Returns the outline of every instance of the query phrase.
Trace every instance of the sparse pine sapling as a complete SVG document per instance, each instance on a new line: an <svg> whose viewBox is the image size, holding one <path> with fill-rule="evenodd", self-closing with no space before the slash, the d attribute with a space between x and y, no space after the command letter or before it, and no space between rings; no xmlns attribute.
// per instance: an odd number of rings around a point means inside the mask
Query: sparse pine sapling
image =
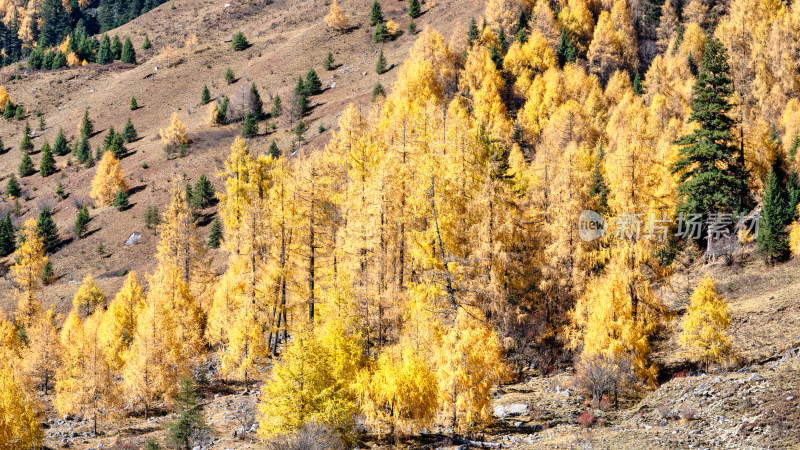
<svg viewBox="0 0 800 450"><path fill-rule="evenodd" d="M209 103L210 99L210 93L208 89L207 85L204 85L201 94L201 104L205 105Z"/></svg>
<svg viewBox="0 0 800 450"><path fill-rule="evenodd" d="M374 26L384 22L384 18L381 7L380 3L376 0L374 1L371 7L370 20L370 26Z"/></svg>
<svg viewBox="0 0 800 450"><path fill-rule="evenodd" d="M37 228L38 234L43 240L44 249L48 253L53 253L57 248L60 241L59 240L58 231L50 210L46 207L41 209L37 223Z"/></svg>
<svg viewBox="0 0 800 450"><path fill-rule="evenodd" d="M63 129L60 129L58 134L55 140L53 148L53 153L58 156L63 156L69 153L70 151L68 144L63 132Z"/></svg>
<svg viewBox="0 0 800 450"><path fill-rule="evenodd" d="M303 136L306 130L306 125L304 121L299 119L296 125L293 130L295 134L297 137L298 141L302 141L303 140Z"/></svg>
<svg viewBox="0 0 800 450"><path fill-rule="evenodd" d="M120 189L117 193L113 201L113 205L117 210L121 211L125 209L129 206L129 201L128 196L124 189Z"/></svg>
<svg viewBox="0 0 800 450"><path fill-rule="evenodd" d="M118 35L114 35L114 37L111 42L110 47L110 52L113 60L120 60L122 53L122 44L120 39Z"/></svg>
<svg viewBox="0 0 800 450"><path fill-rule="evenodd" d="M136 54L132 44L129 38L126 38L121 55L120 59L122 63L129 64L137 64L136 58Z"/></svg>
<svg viewBox="0 0 800 450"><path fill-rule="evenodd" d="M146 209L144 217L145 227L154 231L161 222L160 215L157 205L149 205Z"/></svg>
<svg viewBox="0 0 800 450"><path fill-rule="evenodd" d="M380 83L376 83L376 84L373 89L372 94L372 101L375 102L378 98L385 97L385 92L383 87Z"/></svg>
<svg viewBox="0 0 800 450"><path fill-rule="evenodd" d="M315 70L312 67L306 74L305 82L304 87L308 95L315 95L320 93L322 85L320 80Z"/></svg>
<svg viewBox="0 0 800 450"><path fill-rule="evenodd" d="M242 51L248 48L250 44L248 42L242 31L235 33L232 42L232 47L234 51Z"/></svg>
<svg viewBox="0 0 800 450"><path fill-rule="evenodd" d="M378 60L376 64L376 73L380 75L386 72L387 68L386 64L387 64L382 48L380 51Z"/></svg>
<svg viewBox="0 0 800 450"><path fill-rule="evenodd" d="M421 9L419 0L409 0L408 5L408 10L409 16L413 19L418 18L421 14Z"/></svg>
<svg viewBox="0 0 800 450"><path fill-rule="evenodd" d="M258 125L254 114L250 112L247 112L244 119L242 127L242 137L252 137L256 135L258 131Z"/></svg>
<svg viewBox="0 0 800 450"><path fill-rule="evenodd" d="M82 136L91 137L94 132L94 125L92 121L89 116L88 108L86 108L82 121L81 125L80 132Z"/></svg>
<svg viewBox="0 0 800 450"><path fill-rule="evenodd" d="M385 23L381 21L376 27L373 34L373 43L380 43L385 41L389 39L390 35L389 31Z"/></svg>
<svg viewBox="0 0 800 450"><path fill-rule="evenodd" d="M19 197L21 193L21 187L15 175L13 172L10 176L8 181L6 185L6 195L13 198Z"/></svg>
<svg viewBox="0 0 800 450"><path fill-rule="evenodd" d="M121 135L125 142L130 143L134 141L138 138L138 134L134 127L130 118L128 118L124 129Z"/></svg>
<svg viewBox="0 0 800 450"><path fill-rule="evenodd" d="M276 159L280 157L281 156L281 152L275 140L274 139L270 145L268 152L272 157Z"/></svg>
<svg viewBox="0 0 800 450"><path fill-rule="evenodd" d="M41 278L43 285L51 285L55 278L53 269L51 261L48 259L45 263L42 269Z"/></svg>
<svg viewBox="0 0 800 450"><path fill-rule="evenodd" d="M26 151L24 151L18 170L20 177L22 178L35 174L36 170L33 163L29 153Z"/></svg>
<svg viewBox="0 0 800 450"><path fill-rule="evenodd" d="M78 239L81 239L86 232L88 227L88 224L91 220L88 209L84 204L78 207L76 219L73 226L73 232Z"/></svg>
<svg viewBox="0 0 800 450"><path fill-rule="evenodd" d="M138 104L134 96L132 96L130 100L129 109L133 111L137 109L138 109Z"/></svg>
<svg viewBox="0 0 800 450"><path fill-rule="evenodd" d="M45 141L42 147L41 151L42 155L40 163L40 174L42 177L46 177L56 172L55 164L55 160L52 153L49 143Z"/></svg>
<svg viewBox="0 0 800 450"><path fill-rule="evenodd" d="M219 248L222 238L222 228L221 223L219 217L215 217L211 224L206 245L210 248L214 249Z"/></svg>
<svg viewBox="0 0 800 450"><path fill-rule="evenodd" d="M143 50L147 50L151 48L152 47L151 43L147 34L145 34L145 37L143 42L142 47Z"/></svg>
<svg viewBox="0 0 800 450"><path fill-rule="evenodd" d="M61 182L59 181L57 185L56 194L56 196L60 199L65 199L67 195L65 191Z"/></svg>
<svg viewBox="0 0 800 450"><path fill-rule="evenodd" d="M229 67L228 66L224 75L224 80L225 80L227 84L232 84L235 80L235 76L231 68Z"/></svg>
<svg viewBox="0 0 800 450"><path fill-rule="evenodd" d="M323 66L325 70L330 71L334 69L334 57L332 53L333 52L328 52L326 57L323 63Z"/></svg>
<svg viewBox="0 0 800 450"><path fill-rule="evenodd" d="M281 97L277 93L273 99L272 107L270 111L270 117L274 119L280 117L283 111Z"/></svg>

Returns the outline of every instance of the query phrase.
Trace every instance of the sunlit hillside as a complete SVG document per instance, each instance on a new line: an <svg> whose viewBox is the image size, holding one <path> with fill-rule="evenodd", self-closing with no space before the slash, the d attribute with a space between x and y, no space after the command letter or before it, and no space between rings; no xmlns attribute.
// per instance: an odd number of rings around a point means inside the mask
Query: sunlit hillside
<svg viewBox="0 0 800 450"><path fill-rule="evenodd" d="M110 0L19 2L0 3L0 188L0 353L8 363L0 370L0 448L505 448L685 448L789 448L798 446L800 345L797 262L800 246L798 150L800 140L800 6L773 1L574 0L392 1L116 2Z"/></svg>

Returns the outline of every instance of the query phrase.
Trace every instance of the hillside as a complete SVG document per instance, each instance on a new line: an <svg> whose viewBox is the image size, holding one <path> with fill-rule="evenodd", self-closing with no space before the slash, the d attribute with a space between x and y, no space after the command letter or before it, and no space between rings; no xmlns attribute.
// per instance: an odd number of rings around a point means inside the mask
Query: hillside
<svg viewBox="0 0 800 450"><path fill-rule="evenodd" d="M370 1L342 2L342 6L361 26L345 34L330 32L322 20L327 11L323 1L280 1L255 4L178 1L165 4L110 33L131 38L137 53L139 65L88 66L51 71L24 71L19 78L4 82L12 98L29 111L28 119L35 134L33 160L38 169L38 151L45 139L52 144L61 127L72 145L86 107L95 123L95 134L90 140L93 149L101 144L110 125L120 132L129 116L141 138L132 144L121 165L133 189L130 208L120 213L112 208L92 209L88 238L73 241L71 229L76 215L75 199L88 200L94 170L66 166L70 156L56 158L60 172L46 179L37 174L23 179L22 215L14 219L17 225L38 214L38 204L50 201L63 244L52 257L58 281L42 290L42 303L65 315L71 307L71 299L86 273L97 277L103 292L117 292L126 271L150 272L157 239L144 225L144 212L148 205L166 206L174 180L194 181L205 173L219 190L222 184L215 176L241 128L241 123L211 128L207 123L207 108L199 103L202 87L207 84L213 99L228 95L235 104L236 96L255 82L268 110L273 96L280 95L286 108L297 77L314 67L326 90L311 99L312 110L306 118L309 130L299 152L313 151L324 145L331 132L318 133L318 128L335 129L340 112L351 102L368 111L373 86L379 81L388 91L415 38L406 32L381 46L373 43L366 23ZM448 35L457 27L465 28L471 18L481 15L483 5L443 0L417 21L420 29L430 27ZM174 111L186 124L192 144L188 158L167 159L157 131L167 126ZM19 145L25 121L0 122L0 135L9 150L0 156L0 183L3 187L20 162ZM258 136L249 141L253 153L265 153L273 139L288 154L294 136L288 128L288 118L277 120L277 131L265 135L263 123ZM385 9L386 17L407 25L408 18L402 4L390 2ZM252 45L243 52L231 51L230 40L236 31L243 31ZM2 278L3 308L8 312L15 310L10 279ZM381 47L392 69L380 76L374 70ZM321 65L328 51L334 54L336 70L326 72ZM167 68L164 48L171 47L179 64ZM138 244L127 248L123 244L134 231L143 234ZM231 67L238 81L228 86L222 78L226 68ZM59 180L70 197L57 202L54 197ZM40 108L48 128L43 132L38 131L36 109ZM154 46L148 51L140 50L146 33ZM16 73L16 67L6 67L0 74L7 78ZM140 108L133 112L129 109L130 95L135 97ZM0 208L10 210L14 205L4 196ZM189 36L197 36L197 44L186 48ZM101 242L107 252L100 256L95 249ZM222 271L223 258L215 258L216 268ZM208 220L200 233L207 233Z"/></svg>
<svg viewBox="0 0 800 450"><path fill-rule="evenodd" d="M0 63L0 105L0 255L0 390L0 448L148 449L565 448L800 448L800 276L800 0L488 0L476 2L404 0L271 0L247 2L81 0L77 2L0 0ZM24 166L30 157L38 170L62 129L72 152L55 158L56 172L45 176ZM121 132L128 121L139 133L120 151ZM120 25L103 36L86 37L87 19L91 30Z"/></svg>

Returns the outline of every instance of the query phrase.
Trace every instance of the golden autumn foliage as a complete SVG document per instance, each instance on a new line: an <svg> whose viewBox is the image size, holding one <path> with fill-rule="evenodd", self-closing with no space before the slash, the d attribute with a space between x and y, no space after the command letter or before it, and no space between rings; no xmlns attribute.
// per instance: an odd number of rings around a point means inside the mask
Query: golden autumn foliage
<svg viewBox="0 0 800 450"><path fill-rule="evenodd" d="M329 12L324 18L326 24L335 31L340 32L344 31L350 28L350 23L349 18L342 10L339 6L337 0L333 0L330 5Z"/></svg>
<svg viewBox="0 0 800 450"><path fill-rule="evenodd" d="M36 292L41 288L41 272L48 259L44 252L43 239L38 233L36 220L32 218L23 223L20 233L21 243L15 253L16 263L10 268L18 287L16 294L18 301L17 317L19 321L25 324L30 324L37 313L41 310L41 306L36 296Z"/></svg>
<svg viewBox="0 0 800 450"><path fill-rule="evenodd" d="M6 86L0 85L0 112L4 112L8 101L13 101L7 91L5 87Z"/></svg>
<svg viewBox="0 0 800 450"><path fill-rule="evenodd" d="M48 389L55 379L56 372L60 365L62 356L62 348L56 326L56 317L52 310L48 310L37 316L35 321L27 332L28 340L28 345L23 354L22 360L23 370L36 386L40 386L44 394L48 395Z"/></svg>
<svg viewBox="0 0 800 450"><path fill-rule="evenodd" d="M356 412L354 381L358 370L364 364L360 337L338 321L331 320L322 327L312 330L303 328L297 331L282 354L280 360L262 389L259 408L262 414L259 424L259 435L268 438L295 431L307 422L319 421L332 428L346 440L350 440Z"/></svg>
<svg viewBox="0 0 800 450"><path fill-rule="evenodd" d="M91 275L87 274L73 298L73 307L76 311L81 313L85 317L90 316L98 306L105 308L106 298L99 289Z"/></svg>
<svg viewBox="0 0 800 450"><path fill-rule="evenodd" d="M112 204L117 193L122 190L127 192L128 188L127 182L124 179L124 174L119 161L109 149L103 155L96 169L95 175L92 181L92 188L90 194L98 206L107 206Z"/></svg>
<svg viewBox="0 0 800 450"><path fill-rule="evenodd" d="M34 402L24 392L14 377L10 367L4 366L0 371L0 448L37 448L42 444L43 434L40 427Z"/></svg>
<svg viewBox="0 0 800 450"><path fill-rule="evenodd" d="M107 359L115 370L120 370L124 365L126 352L133 340L136 329L139 313L144 301L143 289L137 277L136 272L130 272L119 291L109 305L100 325L101 346Z"/></svg>
<svg viewBox="0 0 800 450"><path fill-rule="evenodd" d="M713 278L705 277L700 282L692 295L686 316L683 322L683 330L680 336L681 344L694 360L706 363L707 368L709 362L722 362L732 355L731 339L726 332L731 320L730 309L725 298L718 293Z"/></svg>
<svg viewBox="0 0 800 450"><path fill-rule="evenodd" d="M177 113L173 113L169 125L165 128L159 129L159 134L165 146L174 147L180 147L180 146L188 143L188 137L185 125L183 123L179 118Z"/></svg>

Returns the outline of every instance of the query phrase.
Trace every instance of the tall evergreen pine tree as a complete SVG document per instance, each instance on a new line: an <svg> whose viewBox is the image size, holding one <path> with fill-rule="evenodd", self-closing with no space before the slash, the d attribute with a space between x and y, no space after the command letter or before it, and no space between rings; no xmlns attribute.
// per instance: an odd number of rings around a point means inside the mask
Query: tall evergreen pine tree
<svg viewBox="0 0 800 450"><path fill-rule="evenodd" d="M722 44L711 36L706 43L701 69L693 89L692 111L688 120L699 125L693 132L678 139L676 143L680 145L679 158L671 168L678 176L679 211L686 213L697 213L702 215L703 223L707 222L710 213L743 212L748 205L747 177L741 150L734 144L731 131L734 121L728 114L732 107L730 100L732 90L726 51Z"/></svg>

